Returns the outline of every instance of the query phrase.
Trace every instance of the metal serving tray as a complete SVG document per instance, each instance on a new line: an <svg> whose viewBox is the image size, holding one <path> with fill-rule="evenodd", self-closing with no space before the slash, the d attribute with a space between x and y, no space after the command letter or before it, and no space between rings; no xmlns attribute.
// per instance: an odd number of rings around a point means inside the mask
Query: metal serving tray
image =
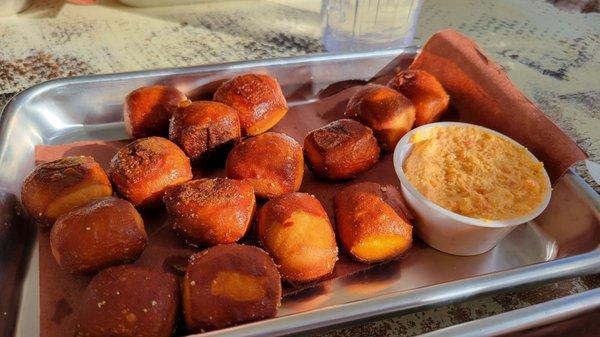
<svg viewBox="0 0 600 337"><path fill-rule="evenodd" d="M493 293L523 285L578 275L600 272L600 198L580 177L569 171L555 186L550 206L540 217L514 231L490 252L478 256L462 257L447 255L419 243L404 260L378 267L365 273L325 282L316 287L285 298L278 317L271 319L207 333L202 336L252 336L297 333L395 312L403 312L463 300L477 295ZM36 144L59 144L82 140L112 140L125 138L121 112L124 95L139 86L157 83L173 84L184 92L194 92L195 88L246 72L266 72L278 78L291 106L316 100L320 91L335 82L357 79L368 79L400 53L410 59L416 55L417 48L401 49L375 52L297 57L182 68L58 79L37 85L14 97L6 106L0 120L0 187L5 190L0 199L0 220L6 221L6 228L25 226L17 214L10 214L15 195L19 195L22 178L33 168L33 151ZM31 234L23 235L20 230L0 231L0 280L11 280L0 284L0 294L23 294L14 298L5 316L16 319L15 334L19 336L39 336L39 283L37 246ZM33 244L33 254L29 260L21 242ZM22 234L20 240L15 239L13 232ZM12 252L5 247L17 247Z"/></svg>

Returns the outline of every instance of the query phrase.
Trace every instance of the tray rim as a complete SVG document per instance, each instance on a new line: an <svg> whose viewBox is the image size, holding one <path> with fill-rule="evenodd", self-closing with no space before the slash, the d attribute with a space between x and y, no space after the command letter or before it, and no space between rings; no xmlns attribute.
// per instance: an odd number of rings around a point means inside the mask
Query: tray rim
<svg viewBox="0 0 600 337"><path fill-rule="evenodd" d="M201 336L248 336L279 335L296 333L397 312L406 312L445 304L487 294L496 293L512 287L530 285L570 277L600 272L600 245L590 251L585 253L507 270L415 289L408 291L402 291L348 303L283 316L201 334ZM18 112L19 108L29 100L44 91L61 86L89 82L100 82L152 76L155 77L181 75L196 71L216 71L226 69L243 69L249 67L268 67L288 65L307 62L314 62L334 60L349 60L374 56L393 56L402 53L418 53L420 49L416 47L361 52L304 55L299 56L220 63L206 65L148 70L58 78L34 85L13 96L0 112L0 163L6 142L5 122L10 116ZM596 209L600 210L600 196L578 175L571 168L562 179L569 179L592 204ZM22 319L18 315L16 324Z"/></svg>
<svg viewBox="0 0 600 337"><path fill-rule="evenodd" d="M414 46L400 48L369 51L350 52L319 53L295 56L280 57L264 59L246 60L216 63L202 65L179 67L171 67L102 74L83 75L77 76L61 77L44 81L30 86L18 92L11 97L0 112L0 126L3 126L3 117L7 110L13 110L13 105L20 106L23 102L42 91L63 85L80 83L94 81L109 81L130 78L144 77L149 75L156 76L170 76L183 74L196 71L206 71L228 69L242 69L248 67L255 67L262 66L269 67L281 65L287 65L306 62L317 62L323 60L338 60L362 58L367 58L370 56L393 56L402 53L419 53L421 48Z"/></svg>
<svg viewBox="0 0 600 337"><path fill-rule="evenodd" d="M589 313L600 307L600 287L590 290L522 308L479 319L473 320L426 333L420 337L449 337L453 336L468 337L497 336L538 328L557 322L572 319L579 315Z"/></svg>

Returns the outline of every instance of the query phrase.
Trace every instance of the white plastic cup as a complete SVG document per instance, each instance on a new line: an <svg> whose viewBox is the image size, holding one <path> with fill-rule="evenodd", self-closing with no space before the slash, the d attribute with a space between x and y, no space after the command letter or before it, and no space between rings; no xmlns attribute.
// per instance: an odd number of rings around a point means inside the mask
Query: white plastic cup
<svg viewBox="0 0 600 337"><path fill-rule="evenodd" d="M471 124L455 122L439 122L425 125L414 129L405 135L396 146L393 156L393 164L401 183L401 191L404 198L416 217L417 221L415 227L417 235L430 246L436 249L450 254L467 256L485 253L494 247L507 235L519 225L530 221L538 216L547 206L550 200L551 194L549 177L544 169L544 176L549 187L543 201L531 212L517 218L502 220L485 220L464 216L450 211L434 203L421 194L408 180L403 171L403 164L405 159L411 151L413 146L411 140L414 134L431 128L455 126L470 127L475 127L507 140L524 149L533 161L538 161L536 157L514 140L493 130Z"/></svg>
<svg viewBox="0 0 600 337"><path fill-rule="evenodd" d="M0 0L0 16L8 16L16 14L21 12L28 8L32 4L32 0Z"/></svg>
<svg viewBox="0 0 600 337"><path fill-rule="evenodd" d="M211 0L119 0L124 4L134 7L157 7L164 6L183 5L187 5L197 3L205 2L209 2Z"/></svg>

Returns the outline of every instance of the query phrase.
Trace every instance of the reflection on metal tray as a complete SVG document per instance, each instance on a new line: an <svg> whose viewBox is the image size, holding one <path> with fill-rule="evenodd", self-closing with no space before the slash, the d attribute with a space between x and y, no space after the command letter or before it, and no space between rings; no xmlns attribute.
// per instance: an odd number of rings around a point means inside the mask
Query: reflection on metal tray
<svg viewBox="0 0 600 337"><path fill-rule="evenodd" d="M550 205L545 212L534 221L515 230L490 252L478 256L462 257L447 255L418 243L403 260L378 267L368 272L328 282L286 298L277 318L212 332L204 335L252 336L294 333L343 323L348 321L465 299L475 295L494 292L520 285L600 271L600 199L595 192L573 173L569 172L556 184ZM37 85L15 97L5 108L0 125L0 186L17 196L22 179L33 166L33 152L35 144L58 144L81 140L126 138L120 114L124 95L139 86L157 83L173 84L193 98L202 98L205 93L193 91L201 85L205 88L235 74L258 71L268 73L278 78L290 105L311 101L332 83L350 80L366 80L399 54L405 55L407 62L417 53L415 48L377 52L312 56L173 69L60 79ZM1 290L23 288L16 329L18 336L33 336L39 334L38 310L39 304L37 252L34 248L33 257L22 280L3 285ZM3 264L0 270L9 270Z"/></svg>

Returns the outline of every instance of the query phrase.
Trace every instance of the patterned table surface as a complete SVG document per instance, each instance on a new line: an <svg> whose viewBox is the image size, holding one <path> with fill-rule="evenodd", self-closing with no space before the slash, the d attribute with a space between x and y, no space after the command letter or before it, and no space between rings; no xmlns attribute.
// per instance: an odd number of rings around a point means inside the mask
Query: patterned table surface
<svg viewBox="0 0 600 337"><path fill-rule="evenodd" d="M102 1L96 6L67 5L58 0L39 0L23 14L0 19L0 107L17 92L36 83L55 77L184 66L322 52L320 25L320 0L290 1L222 1L197 5L148 9L124 7L115 1ZM515 84L588 152L591 160L600 163L600 14L562 10L543 0L515 0L493 1L465 0L425 0L417 30L416 45L436 31L450 26L472 37L497 61L504 67ZM385 336L412 335L526 306L594 288L600 287L600 275L593 275L478 299L466 302L343 328L326 333L321 336ZM600 188L581 163L574 168L600 193ZM550 1L561 3L574 3L587 1Z"/></svg>

